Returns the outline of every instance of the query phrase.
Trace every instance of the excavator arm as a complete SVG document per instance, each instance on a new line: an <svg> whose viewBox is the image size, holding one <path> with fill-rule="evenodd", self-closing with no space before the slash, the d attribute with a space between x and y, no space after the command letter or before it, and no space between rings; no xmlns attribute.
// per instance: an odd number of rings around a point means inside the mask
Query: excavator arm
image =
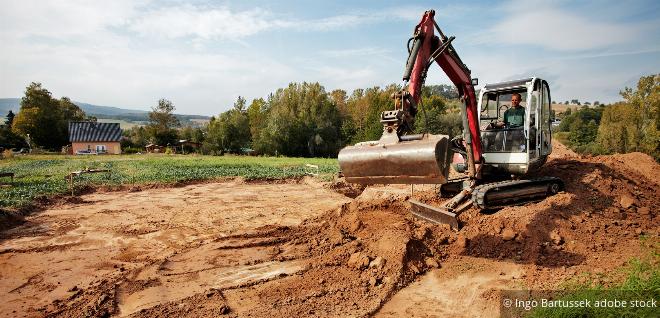
<svg viewBox="0 0 660 318"><path fill-rule="evenodd" d="M413 200L410 201L414 215L436 223L449 223L454 229L458 227L456 213L467 206L465 200L470 196L480 177L479 167L482 162L482 152L478 121L477 101L470 71L460 59L451 43L455 37L446 37L434 21L434 11L430 10L425 12L419 24L415 27L412 38L408 42L409 55L403 77L404 84L403 89L392 96L394 100L394 109L382 113L383 134L378 141L369 141L346 147L340 151L338 158L341 170L348 182L364 184L389 184L393 183L406 184L427 183L444 184L448 182L449 168L454 149L460 148L460 152L465 154L467 160L469 183L458 195L445 203L441 209L435 208ZM463 137L456 145L449 136L430 134L413 135L412 133L418 106L422 106L422 90L429 68L434 63L438 64L456 86L462 101ZM435 30L439 31L439 36L435 35Z"/></svg>
<svg viewBox="0 0 660 318"><path fill-rule="evenodd" d="M482 152L477 113L477 103L470 71L460 59L451 43L455 37L446 37L434 21L435 12L431 10L425 12L420 22L415 28L412 36L408 43L409 55L403 76L404 85L402 90L393 95L394 109L382 113L380 121L383 125L383 133L380 140L363 142L342 149L338 156L340 167L347 181L362 184L380 184L398 183L403 184L428 183L443 184L448 182L449 167L452 157L452 148L460 147L460 152L466 155L469 177L474 180L480 179L479 166L482 161ZM429 134L412 135L417 110L422 101L422 90L429 68L434 62L438 64L456 86L461 97L464 132L462 141L454 144L449 136ZM436 28L440 36L435 35Z"/></svg>
<svg viewBox="0 0 660 318"><path fill-rule="evenodd" d="M404 82L409 81L408 90L409 96L407 108L413 110L412 114L416 114L417 106L421 100L421 92L429 69L435 60L456 87L463 103L462 114L463 118L464 138L466 148L469 177L479 178L477 168L482 159L482 151L478 120L478 113L476 95L470 74L471 72L461 60L451 43L455 37L446 37L435 22L434 17L435 11L431 10L425 12L420 22L416 27L412 39L412 46L409 50L409 55L403 77ZM434 34L434 30L438 30L439 36Z"/></svg>

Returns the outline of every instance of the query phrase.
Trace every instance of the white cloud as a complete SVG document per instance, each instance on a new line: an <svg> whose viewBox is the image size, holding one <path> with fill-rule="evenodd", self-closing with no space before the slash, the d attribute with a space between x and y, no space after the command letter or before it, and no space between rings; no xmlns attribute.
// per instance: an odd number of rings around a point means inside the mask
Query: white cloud
<svg viewBox="0 0 660 318"><path fill-rule="evenodd" d="M25 0L21 1L2 1L0 13L0 33L4 37L16 37L35 36L50 37L59 39L82 34L87 34L113 26L123 25L129 18L137 13L137 8L144 5L146 1L119 0L107 1L87 1L83 0L63 1L50 1Z"/></svg>
<svg viewBox="0 0 660 318"><path fill-rule="evenodd" d="M260 8L256 8L244 11L233 11L227 7L194 6L189 4L185 5L164 7L145 12L129 22L129 29L144 36L160 36L170 38L193 37L205 39L228 39L235 40L251 36L266 31L280 29L289 29L299 31L328 31L342 29L389 20L415 20L420 18L419 10L411 10L407 8L386 9L367 12L359 12L351 14L344 14L315 19L287 19L277 16L271 12ZM414 11L414 15L409 13Z"/></svg>
<svg viewBox="0 0 660 318"><path fill-rule="evenodd" d="M585 14L580 14L558 7L555 2L519 1L514 1L498 9L502 16L500 21L477 37L477 42L493 44L533 45L561 51L582 51L609 47L624 43L630 43L636 41L646 27L640 24L630 23L619 23L608 20L597 20Z"/></svg>
<svg viewBox="0 0 660 318"><path fill-rule="evenodd" d="M198 7L190 5L182 5L184 6L167 7L147 12L140 16L130 23L129 29L145 36L162 36L170 38L189 37L197 37L205 39L217 38L224 39L240 39L275 27L287 27L289 23L282 20L273 19L270 13L259 8L238 12L233 12L226 7L214 8Z"/></svg>

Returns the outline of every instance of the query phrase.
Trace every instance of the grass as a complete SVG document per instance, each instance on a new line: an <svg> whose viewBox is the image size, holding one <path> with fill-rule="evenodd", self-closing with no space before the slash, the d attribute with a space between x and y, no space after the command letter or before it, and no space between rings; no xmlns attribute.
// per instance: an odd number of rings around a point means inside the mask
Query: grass
<svg viewBox="0 0 660 318"><path fill-rule="evenodd" d="M67 193L71 190L64 177L71 172L86 169L99 169L106 168L111 170L111 174L85 174L76 179L76 186L112 186L183 182L197 180L208 180L226 177L243 177L248 180L261 179L280 179L300 177L312 173L326 179L337 173L339 169L336 159L267 157L175 155L141 155L95 156L34 155L16 156L0 160L0 172L14 172L16 181L8 185L9 179L0 180L3 185L0 189L0 208L18 208L28 205L39 197ZM318 169L306 166L307 164L316 165Z"/></svg>
<svg viewBox="0 0 660 318"><path fill-rule="evenodd" d="M584 280L577 279L566 282L564 289L572 291L557 299L572 301L589 300L593 306L589 308L536 308L527 317L658 317L660 302L660 240L656 237L644 237L640 240L646 255L630 260L627 265L618 271L605 276L599 275L589 275L588 279ZM595 308L596 300L601 302L605 299L610 300L616 299L620 301L625 300L626 305L620 304L619 308L612 307L613 303L609 303L607 307ZM651 307L633 308L631 302L637 300L643 300L647 301L655 299L655 308ZM614 279L614 282L608 280L608 276ZM623 277L622 280L615 277Z"/></svg>

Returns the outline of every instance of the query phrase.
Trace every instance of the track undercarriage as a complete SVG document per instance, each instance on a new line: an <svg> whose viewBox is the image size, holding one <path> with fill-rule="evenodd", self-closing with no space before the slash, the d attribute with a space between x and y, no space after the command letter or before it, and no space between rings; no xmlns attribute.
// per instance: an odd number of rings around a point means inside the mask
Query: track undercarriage
<svg viewBox="0 0 660 318"><path fill-rule="evenodd" d="M435 207L415 200L410 200L412 214L423 220L438 224L449 224L452 229L459 230L458 215L473 205L482 210L492 210L514 205L521 205L527 203L540 201L563 190L564 186L562 179L552 177L541 177L541 178L518 180L511 180L479 184L461 180L452 185L462 184L465 186L456 195L439 207ZM452 188L451 183L447 188Z"/></svg>

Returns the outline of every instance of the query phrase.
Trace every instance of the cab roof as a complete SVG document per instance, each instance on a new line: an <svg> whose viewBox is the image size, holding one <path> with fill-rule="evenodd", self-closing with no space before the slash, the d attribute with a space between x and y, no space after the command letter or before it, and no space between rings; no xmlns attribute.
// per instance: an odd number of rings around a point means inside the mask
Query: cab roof
<svg viewBox="0 0 660 318"><path fill-rule="evenodd" d="M532 78L528 78L515 80L503 82L490 84L485 85L484 89L487 90L496 90L506 88L524 86L529 82L535 79L536 78L530 77Z"/></svg>

